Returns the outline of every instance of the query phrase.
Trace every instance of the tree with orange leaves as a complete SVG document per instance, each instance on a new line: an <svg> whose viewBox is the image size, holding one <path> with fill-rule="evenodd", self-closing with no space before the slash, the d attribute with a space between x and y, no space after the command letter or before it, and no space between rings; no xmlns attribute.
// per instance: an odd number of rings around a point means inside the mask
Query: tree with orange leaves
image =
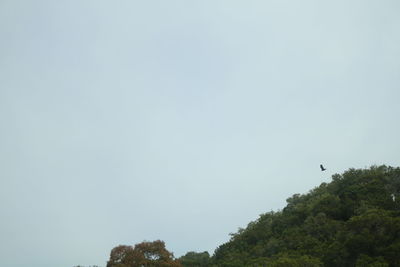
<svg viewBox="0 0 400 267"><path fill-rule="evenodd" d="M146 267L144 266L153 267L181 267L179 261L174 258L173 253L169 252L165 247L165 243L161 240L157 240L152 242L143 242L135 245L135 247L122 245L113 248L110 254L110 259L107 264L107 267Z"/></svg>

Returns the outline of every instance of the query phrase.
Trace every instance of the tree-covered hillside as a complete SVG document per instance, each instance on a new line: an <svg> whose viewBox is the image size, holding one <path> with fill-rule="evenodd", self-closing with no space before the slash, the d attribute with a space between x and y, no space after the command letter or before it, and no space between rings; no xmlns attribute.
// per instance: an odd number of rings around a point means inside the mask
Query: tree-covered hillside
<svg viewBox="0 0 400 267"><path fill-rule="evenodd" d="M108 267L169 266L200 267L241 267L245 266L290 267L314 267L318 266L337 267L363 266L384 267L400 267L400 168L395 168L384 166L374 166L368 169L350 169L342 174L333 174L331 183L323 183L306 194L296 194L287 199L287 206L281 211L262 214L256 221L249 223L245 229L241 229L231 237L230 241L218 247L212 257L206 252L199 253L189 252L178 259L174 258L172 253L166 250L164 241L144 242L135 246L118 246L111 251Z"/></svg>
<svg viewBox="0 0 400 267"><path fill-rule="evenodd" d="M324 183L304 195L297 194L287 199L287 206L281 211L262 214L259 219L251 223L245 228L232 235L231 240L217 248L211 260L213 266L229 267L240 266L376 266L400 266L400 168L395 168L384 166L374 167L367 169L350 169L342 174L333 175L331 183Z"/></svg>

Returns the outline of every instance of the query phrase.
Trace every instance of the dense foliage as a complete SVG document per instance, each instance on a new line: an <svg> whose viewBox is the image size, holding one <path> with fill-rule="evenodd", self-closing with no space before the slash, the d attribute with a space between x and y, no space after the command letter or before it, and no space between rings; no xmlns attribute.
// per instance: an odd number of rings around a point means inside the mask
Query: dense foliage
<svg viewBox="0 0 400 267"><path fill-rule="evenodd" d="M357 266L400 266L400 168L382 166L366 169L350 169L341 175L337 174L332 177L332 183L325 183L303 195L297 194L287 199L287 205L282 211L263 214L256 221L251 223L245 228L232 235L231 240L217 248L212 258L213 265L222 267L249 266Z"/></svg>
<svg viewBox="0 0 400 267"><path fill-rule="evenodd" d="M132 246L122 245L116 247L112 249L110 254L110 258L107 264L107 267L137 267L141 266L162 267L180 267L181 265L179 261L175 260L173 254L166 249L163 241L158 240L151 242L144 242L137 244L133 248Z"/></svg>
<svg viewBox="0 0 400 267"><path fill-rule="evenodd" d="M166 249L163 241L145 242L133 246L118 246L112 250L107 267L165 266L204 267L241 267L245 266L298 267L314 267L318 266L337 267L362 267L366 266L381 267L400 267L400 168L395 168L384 166L374 166L368 169L350 169L341 175L337 174L333 175L331 183L323 183L306 194L296 194L287 199L287 206L281 211L262 214L256 221L249 223L247 227L232 235L230 241L218 247L212 257L206 252L199 253L189 252L177 260Z"/></svg>
<svg viewBox="0 0 400 267"><path fill-rule="evenodd" d="M179 258L180 263L184 266L187 267L206 267L210 266L211 262L210 256L208 252L206 251L204 252L199 253L195 252L189 252L187 253L183 256Z"/></svg>

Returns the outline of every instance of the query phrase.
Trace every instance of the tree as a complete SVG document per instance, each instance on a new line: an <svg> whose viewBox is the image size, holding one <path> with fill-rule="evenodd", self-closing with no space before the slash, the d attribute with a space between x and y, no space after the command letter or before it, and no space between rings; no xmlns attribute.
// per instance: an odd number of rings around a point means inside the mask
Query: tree
<svg viewBox="0 0 400 267"><path fill-rule="evenodd" d="M265 266L278 267L318 267L322 266L322 262L318 259L311 257L307 255L299 256L285 255L281 255L281 256L267 263Z"/></svg>
<svg viewBox="0 0 400 267"><path fill-rule="evenodd" d="M193 252L189 252L187 253L183 256L179 258L179 260L184 267L205 267L210 265L210 256L208 252L206 251L201 253Z"/></svg>
<svg viewBox="0 0 400 267"><path fill-rule="evenodd" d="M132 246L123 245L119 245L111 250L110 257L109 261L107 263L107 267L131 267L133 262L134 255L134 251Z"/></svg>
<svg viewBox="0 0 400 267"><path fill-rule="evenodd" d="M389 264L385 262L385 261L382 257L374 258L368 256L363 254L361 254L357 260L356 265L356 267L388 267L389 265Z"/></svg>
<svg viewBox="0 0 400 267"><path fill-rule="evenodd" d="M113 248L110 255L110 259L107 264L107 267L141 267L145 266L158 267L180 267L181 265L178 260L174 259L173 253L169 252L165 247L165 243L160 240L155 240L157 241L149 242L145 241L141 243L135 245L135 247L122 245Z"/></svg>
<svg viewBox="0 0 400 267"><path fill-rule="evenodd" d="M173 253L169 252L165 247L165 242L158 240L151 242L143 242L135 245L134 252L135 257L134 258L134 266L156 266L165 267L169 266L173 267L177 266L181 266L179 262L174 259Z"/></svg>
<svg viewBox="0 0 400 267"><path fill-rule="evenodd" d="M400 266L400 168L388 167L384 166L373 166L368 169L350 169L341 174L333 174L331 183L323 183L306 194L296 194L287 199L287 205L282 211L265 213L257 220L248 224L246 228L238 230L227 243L219 246L214 253L211 266L225 267L248 266L321 266L333 267L340 266L346 267L363 266Z"/></svg>

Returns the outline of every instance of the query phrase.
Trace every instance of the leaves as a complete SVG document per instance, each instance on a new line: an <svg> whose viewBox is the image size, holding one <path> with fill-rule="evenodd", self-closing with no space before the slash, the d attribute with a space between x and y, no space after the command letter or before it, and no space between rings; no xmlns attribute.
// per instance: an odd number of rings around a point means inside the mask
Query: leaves
<svg viewBox="0 0 400 267"><path fill-rule="evenodd" d="M368 169L350 169L342 174L333 174L331 183L323 183L306 194L296 194L287 199L287 206L281 211L262 214L257 220L248 224L246 228L241 228L235 233L231 234L230 241L219 246L212 257L206 252L189 252L178 260L166 249L163 241L144 242L137 244L133 247L121 245L112 249L107 267L165 266L206 267L240 267L244 266L301 267L314 267L323 266L332 267L341 266L345 267L364 266L386 267L400 266L400 168L395 168L384 166L373 166Z"/></svg>
<svg viewBox="0 0 400 267"><path fill-rule="evenodd" d="M179 261L175 260L173 254L165 248L165 244L162 240L158 240L151 242L143 242L135 245L135 247L123 245L118 246L112 249L110 256L110 259L107 264L107 267L140 267L144 266L161 267L180 267L181 265Z"/></svg>
<svg viewBox="0 0 400 267"><path fill-rule="evenodd" d="M206 251L201 253L193 252L189 252L187 253L183 256L179 258L179 260L183 266L192 267L205 267L210 265L210 256L208 252Z"/></svg>
<svg viewBox="0 0 400 267"><path fill-rule="evenodd" d="M324 183L307 194L296 194L287 199L287 205L282 211L263 214L257 221L251 223L244 229L233 235L230 241L220 246L215 252L213 259L215 266L237 266L234 264L242 264L241 266L389 266L400 266L400 217L399 199L393 199L393 195L398 197L400 190L400 169L383 166L373 166L368 169L350 169L342 174L334 174L331 183Z"/></svg>

